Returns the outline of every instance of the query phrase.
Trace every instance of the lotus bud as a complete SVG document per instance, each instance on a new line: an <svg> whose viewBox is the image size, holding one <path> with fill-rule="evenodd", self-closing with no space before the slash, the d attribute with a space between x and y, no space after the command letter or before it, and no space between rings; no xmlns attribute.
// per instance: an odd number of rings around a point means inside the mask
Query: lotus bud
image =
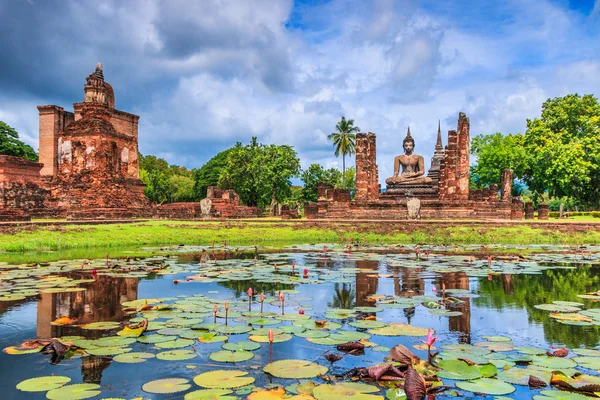
<svg viewBox="0 0 600 400"><path fill-rule="evenodd" d="M272 343L274 340L274 335L272 330L270 329L268 333L268 338L270 343Z"/></svg>
<svg viewBox="0 0 600 400"><path fill-rule="evenodd" d="M302 309L300 309L299 312L300 315L304 315L304 310Z"/></svg>
<svg viewBox="0 0 600 400"><path fill-rule="evenodd" d="M227 300L224 305L226 310L228 310L229 306Z"/></svg>
<svg viewBox="0 0 600 400"><path fill-rule="evenodd" d="M265 298L264 293L261 293L260 296L260 301L263 302L264 302Z"/></svg>
<svg viewBox="0 0 600 400"><path fill-rule="evenodd" d="M253 290L254 289L250 288L248 290L248 296L251 297L253 296Z"/></svg>

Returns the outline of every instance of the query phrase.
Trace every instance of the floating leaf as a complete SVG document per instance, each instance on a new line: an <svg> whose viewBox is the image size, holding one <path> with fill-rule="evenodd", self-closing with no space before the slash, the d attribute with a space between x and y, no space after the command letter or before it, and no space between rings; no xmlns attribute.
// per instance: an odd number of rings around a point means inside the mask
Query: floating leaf
<svg viewBox="0 0 600 400"><path fill-rule="evenodd" d="M85 383L80 384L74 384L63 386L59 388L53 389L46 393L46 398L50 400L76 400L85 399L97 396L101 393L100 389L100 385Z"/></svg>
<svg viewBox="0 0 600 400"><path fill-rule="evenodd" d="M39 377L27 379L20 382L16 387L19 390L27 392L40 392L47 391L61 387L71 381L71 377L61 376L45 376L43 377Z"/></svg>
<svg viewBox="0 0 600 400"><path fill-rule="evenodd" d="M274 338L273 343L278 343L287 341L292 340L293 336L289 334L280 334L278 335L274 335ZM268 343L269 341L268 335L252 335L247 338L250 340L261 343Z"/></svg>
<svg viewBox="0 0 600 400"><path fill-rule="evenodd" d="M293 379L311 378L319 376L327 373L328 368L311 362L306 360L282 360L276 361L267 365L263 368L263 371L279 378L295 378Z"/></svg>
<svg viewBox="0 0 600 400"><path fill-rule="evenodd" d="M502 395L509 394L515 391L517 389L510 384L496 379L486 378L481 378L472 381L462 382L457 382L456 385L458 388L476 393L486 394L491 395Z"/></svg>
<svg viewBox="0 0 600 400"><path fill-rule="evenodd" d="M368 333L375 335L390 336L427 336L429 329L413 326L413 325L397 323L393 323L388 326L380 328L368 330Z"/></svg>
<svg viewBox="0 0 600 400"><path fill-rule="evenodd" d="M157 348L166 349L173 349L182 348L190 346L194 344L194 340L188 339L175 339L175 340L163 342L156 343L155 345Z"/></svg>
<svg viewBox="0 0 600 400"><path fill-rule="evenodd" d="M180 378L165 378L151 381L146 383L142 386L142 390L148 393L159 394L163 394L176 393L188 390L191 386L188 379Z"/></svg>
<svg viewBox="0 0 600 400"><path fill-rule="evenodd" d="M176 361L187 360L197 357L197 352L190 350L173 350L169 351L161 352L156 355L156 359L171 361Z"/></svg>
<svg viewBox="0 0 600 400"><path fill-rule="evenodd" d="M97 322L86 324L81 326L81 328L88 330L109 330L114 329L119 327L121 325L117 322L108 321L106 322Z"/></svg>
<svg viewBox="0 0 600 400"><path fill-rule="evenodd" d="M226 396L232 393L232 391L228 389L201 389L186 394L184 397L184 400L233 400L238 398L235 396Z"/></svg>
<svg viewBox="0 0 600 400"><path fill-rule="evenodd" d="M320 385L314 388L313 395L317 400L338 400L347 397L351 397L357 400L384 400L384 396L369 394L379 392L379 388L368 384L351 382L344 382L346 383L326 384Z"/></svg>
<svg viewBox="0 0 600 400"><path fill-rule="evenodd" d="M211 360L219 362L230 362L228 363L240 362L248 360L254 357L253 353L249 351L241 350L236 351L220 350L222 351L217 351L210 354L209 357Z"/></svg>
<svg viewBox="0 0 600 400"><path fill-rule="evenodd" d="M113 356L113 360L118 362L125 363L141 363L147 361L147 359L156 357L153 353L137 352L132 352L130 353L120 354L114 357Z"/></svg>
<svg viewBox="0 0 600 400"><path fill-rule="evenodd" d="M437 373L438 377L451 379L456 380L469 380L483 377L479 369L475 366L469 366L466 362L459 360L442 360L438 363L438 367L442 369Z"/></svg>
<svg viewBox="0 0 600 400"><path fill-rule="evenodd" d="M237 351L239 350L252 351L256 350L260 348L260 344L254 342L248 341L239 341L241 342L233 343L226 343L222 345L222 348L226 350Z"/></svg>
<svg viewBox="0 0 600 400"><path fill-rule="evenodd" d="M248 373L249 372L237 370L214 370L197 375L193 380L199 386L206 388L213 389L211 388L220 389L235 388L245 386L254 383L255 378L251 377L247 377Z"/></svg>

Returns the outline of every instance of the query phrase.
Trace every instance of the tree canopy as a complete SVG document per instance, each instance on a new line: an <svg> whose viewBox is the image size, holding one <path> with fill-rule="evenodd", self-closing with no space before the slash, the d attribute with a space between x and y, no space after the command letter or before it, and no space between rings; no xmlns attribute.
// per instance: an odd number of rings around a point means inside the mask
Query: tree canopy
<svg viewBox="0 0 600 400"><path fill-rule="evenodd" d="M0 120L0 154L19 157L32 161L38 161L38 155L32 147L26 144L19 139L18 132L13 128L4 122Z"/></svg>
<svg viewBox="0 0 600 400"><path fill-rule="evenodd" d="M228 149L219 153L211 159L199 169L195 170L193 174L194 184L193 190L196 198L201 199L206 197L208 186L218 186L220 176L227 163L227 159L232 149Z"/></svg>
<svg viewBox="0 0 600 400"><path fill-rule="evenodd" d="M152 155L148 156L139 155L140 179L147 185L144 192L149 199L157 203L186 202L200 200L195 196L194 187L193 172L184 167L175 165L171 165L165 160Z"/></svg>
<svg viewBox="0 0 600 400"><path fill-rule="evenodd" d="M576 93L566 96L548 100L543 104L541 118L527 120L527 130L523 140L526 157L523 179L535 196L540 196L546 191L550 197L570 196L577 199L589 207L598 208L600 201L600 123L600 105L597 99L591 95L580 96Z"/></svg>
<svg viewBox="0 0 600 400"><path fill-rule="evenodd" d="M258 143L257 138L253 137L250 143L245 146L238 142L230 151L227 158L227 162L220 175L219 186L223 189L233 189L238 193L242 202L247 205L263 208L269 205L273 207L276 202L282 202L291 195L291 178L298 176L300 171L300 162L295 151L291 146L283 145L265 145Z"/></svg>
<svg viewBox="0 0 600 400"><path fill-rule="evenodd" d="M508 168L512 169L515 177L522 177L525 164L525 151L523 147L524 136L520 134L513 134L505 135L498 133L487 135L479 135L474 137L471 142L471 154L476 156L476 164L471 167L470 182L471 186L476 189L487 187L492 184L496 184L500 185L503 170Z"/></svg>

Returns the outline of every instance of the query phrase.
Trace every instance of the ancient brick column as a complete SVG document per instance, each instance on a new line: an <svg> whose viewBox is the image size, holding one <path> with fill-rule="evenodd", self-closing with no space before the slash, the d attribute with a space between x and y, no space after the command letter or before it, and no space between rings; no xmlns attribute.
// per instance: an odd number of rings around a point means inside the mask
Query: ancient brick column
<svg viewBox="0 0 600 400"><path fill-rule="evenodd" d="M518 197L516 197L512 199L511 208L511 219L514 220L518 220L523 219L524 215L524 208L523 201Z"/></svg>
<svg viewBox="0 0 600 400"><path fill-rule="evenodd" d="M456 199L467 200L469 192L470 155L470 123L465 113L461 112L459 114L457 136L457 159L456 178Z"/></svg>
<svg viewBox="0 0 600 400"><path fill-rule="evenodd" d="M442 162L443 171L441 171L440 180L440 194L442 199L454 199L456 192L456 180L457 158L457 145L458 141L457 132L451 129L448 133L448 144L446 148L444 160Z"/></svg>
<svg viewBox="0 0 600 400"><path fill-rule="evenodd" d="M538 219L541 220L548 220L549 216L549 205L547 204L539 204L538 209Z"/></svg>
<svg viewBox="0 0 600 400"><path fill-rule="evenodd" d="M376 162L376 135L372 133L358 133L356 136L356 201L364 201L375 200L379 198L378 168Z"/></svg>
<svg viewBox="0 0 600 400"><path fill-rule="evenodd" d="M513 183L513 173L512 169L504 169L502 174L501 187L502 192L501 193L501 202L510 202Z"/></svg>
<svg viewBox="0 0 600 400"><path fill-rule="evenodd" d="M497 184L493 184L489 186L489 193L488 202L492 202L494 203L498 201L498 191L499 189Z"/></svg>
<svg viewBox="0 0 600 400"><path fill-rule="evenodd" d="M533 202L526 202L525 205L525 219L533 219L534 217L534 207Z"/></svg>
<svg viewBox="0 0 600 400"><path fill-rule="evenodd" d="M322 182L318 182L317 184L318 200L319 201L323 201L327 200L327 191L326 184Z"/></svg>

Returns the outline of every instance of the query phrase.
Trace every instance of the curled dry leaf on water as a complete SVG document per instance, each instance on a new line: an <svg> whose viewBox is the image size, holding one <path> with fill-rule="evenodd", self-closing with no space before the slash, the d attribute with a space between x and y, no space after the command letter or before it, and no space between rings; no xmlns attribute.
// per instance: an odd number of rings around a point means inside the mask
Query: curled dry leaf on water
<svg viewBox="0 0 600 400"><path fill-rule="evenodd" d="M328 360L329 362L333 363L338 361L342 359L343 358L341 355L333 353L329 353L325 355L324 354L324 358Z"/></svg>
<svg viewBox="0 0 600 400"><path fill-rule="evenodd" d="M405 378L405 373L394 367L392 363L383 364L374 366L368 368L368 373L369 377L377 381L381 380L384 381L388 381L401 380Z"/></svg>
<svg viewBox="0 0 600 400"><path fill-rule="evenodd" d="M547 386L546 382L539 378L532 375L530 375L529 378L528 382L528 386L532 389L538 389L543 388Z"/></svg>
<svg viewBox="0 0 600 400"><path fill-rule="evenodd" d="M75 323L79 319L75 318L69 318L68 316L64 316L52 321L51 325L69 325Z"/></svg>
<svg viewBox="0 0 600 400"><path fill-rule="evenodd" d="M63 359L65 354L70 350L71 346L64 344L57 340L53 339L41 349L40 352L46 354L52 354L50 361L52 365L58 364Z"/></svg>
<svg viewBox="0 0 600 400"><path fill-rule="evenodd" d="M364 344L357 341L354 341L346 343L337 345L337 349L340 351L346 352L348 354L355 354L360 353L364 351L365 346Z"/></svg>
<svg viewBox="0 0 600 400"><path fill-rule="evenodd" d="M315 323L316 326L323 327L327 324L328 321L326 320L316 320Z"/></svg>
<svg viewBox="0 0 600 400"><path fill-rule="evenodd" d="M548 351L545 353L549 356L554 357L566 357L569 353L569 351L565 348L560 348L553 351Z"/></svg>
<svg viewBox="0 0 600 400"><path fill-rule="evenodd" d="M406 395L406 400L425 400L427 393L425 381L421 375L409 365L408 369L405 376L404 390Z"/></svg>
<svg viewBox="0 0 600 400"><path fill-rule="evenodd" d="M390 358L395 361L399 362L405 366L410 366L420 361L420 358L403 345L395 345L390 351Z"/></svg>
<svg viewBox="0 0 600 400"><path fill-rule="evenodd" d="M51 342L51 340L47 339L36 339L32 340L28 340L22 343L18 346L17 347L18 350L24 350L33 349L37 348L41 346L45 346Z"/></svg>

